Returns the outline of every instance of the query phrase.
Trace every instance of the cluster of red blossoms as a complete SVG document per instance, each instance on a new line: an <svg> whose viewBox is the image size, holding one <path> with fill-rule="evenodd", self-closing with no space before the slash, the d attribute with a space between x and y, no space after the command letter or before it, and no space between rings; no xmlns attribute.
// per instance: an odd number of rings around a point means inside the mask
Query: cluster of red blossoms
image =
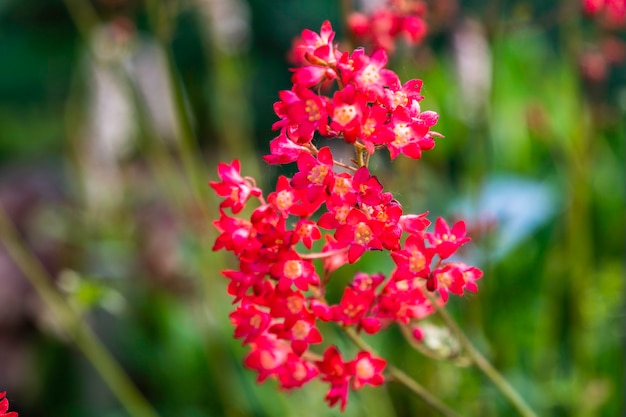
<svg viewBox="0 0 626 417"><path fill-rule="evenodd" d="M583 0L583 10L588 14L592 16L602 16L609 24L622 27L626 25L626 0Z"/></svg>
<svg viewBox="0 0 626 417"><path fill-rule="evenodd" d="M423 19L427 9L425 3L421 1L403 0L388 0L384 6L377 9L369 15L357 12L351 13L348 17L348 25L349 29L359 41L373 45L375 49L384 49L390 52L394 50L396 38L402 37L408 45L415 45L420 43L427 34L427 26Z"/></svg>
<svg viewBox="0 0 626 417"><path fill-rule="evenodd" d="M9 406L9 402L8 401L5 397L6 396L6 392L0 392L0 417L18 417L18 413L14 412L9 412L8 410Z"/></svg>
<svg viewBox="0 0 626 417"><path fill-rule="evenodd" d="M423 151L431 149L438 134L429 130L439 118L436 113L419 109L421 81L413 80L401 85L397 75L385 67L387 59L384 49L369 56L361 48L349 53L340 51L333 42L334 33L329 23L325 21L319 33L304 30L295 55L302 57L303 66L294 69L292 90L280 92L275 111L280 119L273 127L280 132L270 143L270 154L263 158L270 164L296 163L298 171L292 178L279 177L275 190L265 198L253 178L241 176L239 160L217 166L221 181L209 183L222 199L219 218L214 223L220 233L212 249L232 251L239 261L238 269L221 272L229 281L228 290L236 307L230 316L235 329L234 335L250 348L244 365L258 372L259 383L272 376L285 389L299 387L316 377L330 385L326 398L329 404L345 408L349 390L383 383L386 361L367 351L359 351L353 360L344 360L337 347L329 346L319 355L309 348L323 342L318 322L334 322L343 327L373 335L395 322L417 327L416 322L435 311L425 291L436 291L438 303L446 303L449 293L462 295L464 290L477 291L476 281L483 274L478 268L447 260L469 239L466 235L463 220L450 227L442 218L437 219L433 232L426 232L429 222L424 214L404 214L402 207L367 168L367 160L376 150L387 149L392 159L401 154L419 160ZM390 275L357 273L337 304L330 304L325 297L325 290L333 272L344 264L357 262L366 251L388 251L397 267ZM311 142L316 134L323 137L340 139L354 146L357 155L352 165L336 162L329 147L318 148ZM251 198L259 203L248 219L227 215L227 208L234 216L243 210ZM321 95L319 86L337 83L332 97Z"/></svg>

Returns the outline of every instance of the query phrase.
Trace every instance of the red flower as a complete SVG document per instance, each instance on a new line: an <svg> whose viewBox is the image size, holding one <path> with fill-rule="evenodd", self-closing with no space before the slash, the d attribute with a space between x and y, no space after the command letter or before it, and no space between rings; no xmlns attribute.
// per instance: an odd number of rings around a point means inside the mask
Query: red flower
<svg viewBox="0 0 626 417"><path fill-rule="evenodd" d="M321 238L321 233L316 223L310 220L300 219L294 228L294 232L292 236L292 244L295 244L301 241L308 250L312 248L313 241L320 240Z"/></svg>
<svg viewBox="0 0 626 417"><path fill-rule="evenodd" d="M322 23L319 34L309 29L305 29L301 32L301 36L296 42L294 49L291 54L294 62L298 65L305 65L311 62L311 55L318 55L319 60L324 60L328 64L333 63L335 56L335 50L332 42L334 38L335 34L329 21L327 20ZM326 56L322 55L324 51L328 54ZM322 51L318 49L323 48Z"/></svg>
<svg viewBox="0 0 626 417"><path fill-rule="evenodd" d="M443 218L439 217L436 221L435 226L435 232L426 234L429 241L433 246L434 251L443 259L447 258L453 254L459 247L470 240L470 238L466 236L466 229L465 222L461 220L454 224L451 230L447 223Z"/></svg>
<svg viewBox="0 0 626 417"><path fill-rule="evenodd" d="M382 243L378 236L383 232L384 226L382 222L368 219L366 215L361 211L357 209L352 209L346 219L346 223L337 229L334 236L338 241L349 245L348 258L350 263L356 262L367 249L374 249L378 250L382 249Z"/></svg>
<svg viewBox="0 0 626 417"><path fill-rule="evenodd" d="M355 84L359 90L368 93L370 100L374 101L383 97L385 87L394 86L399 84L398 76L391 70L384 68L387 63L387 54L383 49L379 49L370 57L361 50L358 50L351 56L355 63L354 68L353 79Z"/></svg>
<svg viewBox="0 0 626 417"><path fill-rule="evenodd" d="M298 131L297 137L301 139L298 142L306 143L312 139L315 131L318 130L323 135L327 134L328 117L326 111L326 104L324 99L305 87L294 87L293 91L285 90L279 92L280 102L275 103L274 107L276 114L282 119L274 124L272 129L284 128L291 126L297 127Z"/></svg>
<svg viewBox="0 0 626 417"><path fill-rule="evenodd" d="M283 341L278 340L273 334L265 334L253 341L250 345L252 349L245 359L244 364L248 367L258 372L257 382L262 382L270 376L281 373L284 365L288 358L291 348Z"/></svg>
<svg viewBox="0 0 626 417"><path fill-rule="evenodd" d="M294 175L291 181L291 185L296 189L302 189L307 190L306 197L312 202L317 201L321 196L325 196L325 193L332 184L334 175L333 170L334 163L332 154L329 147L324 147L318 152L317 159L309 154L301 154L298 159L297 162L299 172Z"/></svg>
<svg viewBox="0 0 626 417"><path fill-rule="evenodd" d="M229 316L233 325L236 326L234 334L235 338L244 338L243 344L247 344L254 340L268 329L271 319L270 315L266 312L260 310L251 304L245 302L233 312Z"/></svg>
<svg viewBox="0 0 626 417"><path fill-rule="evenodd" d="M333 316L333 321L340 323L344 326L353 325L359 323L365 316L368 312L374 300L375 296L374 292L357 292L348 286L345 290L339 305L331 307L331 309Z"/></svg>
<svg viewBox="0 0 626 417"><path fill-rule="evenodd" d="M321 381L330 382L331 386L325 398L331 407L339 402L341 411L343 411L347 403L347 398L349 390L349 381L351 376L348 372L346 365L341 356L338 350L335 346L329 346L325 352L322 361L317 361L316 364L321 375Z"/></svg>
<svg viewBox="0 0 626 417"><path fill-rule="evenodd" d="M398 268L395 275L400 279L411 279L418 277L427 278L430 273L430 265L433 255L431 250L425 247L423 237L413 234L406 239L403 250L392 252L391 255Z"/></svg>
<svg viewBox="0 0 626 417"><path fill-rule="evenodd" d="M294 252L288 252L276 263L272 266L270 271L272 276L278 279L278 283L277 287L279 291L286 291L291 288L292 284L302 291L306 291L309 285L319 285L319 278L312 263L307 260L303 260Z"/></svg>
<svg viewBox="0 0 626 417"><path fill-rule="evenodd" d="M430 291L438 290L444 302L448 300L448 292L456 294L460 296L464 294L464 289L475 293L478 289L475 281L481 278L483 274L481 270L474 267L470 267L463 263L448 263L435 270L427 282L427 286Z"/></svg>
<svg viewBox="0 0 626 417"><path fill-rule="evenodd" d="M220 182L210 182L210 185L220 197L229 197L220 204L220 208L231 207L233 213L237 213L241 211L248 199L252 196L258 197L262 195L262 190L255 185L250 179L241 177L240 172L240 164L239 160L235 160L229 165L222 163L218 163L218 174L222 181Z"/></svg>
<svg viewBox="0 0 626 417"><path fill-rule="evenodd" d="M339 385L345 383L349 380L350 376L346 368L346 364L343 360L341 354L335 345L328 347L325 352L322 361L317 361L316 364L321 374L321 380L325 382L329 382L333 385Z"/></svg>
<svg viewBox="0 0 626 417"><path fill-rule="evenodd" d="M285 324L281 323L276 324L270 328L270 332L274 333L281 339L291 341L291 348L296 355L301 356L308 348L309 344L314 344L321 343L322 339L321 333L319 331L315 326L315 315L308 313L303 313L299 319L295 321L292 326L288 327Z"/></svg>
<svg viewBox="0 0 626 417"><path fill-rule="evenodd" d="M16 412L8 412L9 404L9 403L6 397L5 399L6 393L7 392L0 392L0 417L18 417L18 413Z"/></svg>
<svg viewBox="0 0 626 417"><path fill-rule="evenodd" d="M278 374L279 381L281 387L287 389L300 387L305 383L317 376L319 372L314 365L293 353L289 353L281 371Z"/></svg>
<svg viewBox="0 0 626 417"><path fill-rule="evenodd" d="M372 357L371 353L363 351L358 353L356 358L347 364L348 371L354 376L352 387L356 390L360 389L366 384L374 386L380 385L384 382L384 378L382 372L386 365L386 361L384 359Z"/></svg>
<svg viewBox="0 0 626 417"><path fill-rule="evenodd" d="M343 132L344 140L348 143L354 143L361 133L361 128L363 115L367 107L366 99L365 95L359 93L355 90L354 86L350 84L343 89L338 91L334 94L332 103L329 107L329 113L331 113L331 121L330 128L340 133Z"/></svg>
<svg viewBox="0 0 626 417"><path fill-rule="evenodd" d="M288 136L287 132L289 129L286 131L281 131L278 137L270 141L270 155L263 156L263 159L270 164L286 164L296 161L301 153L310 153L309 149L297 143Z"/></svg>
<svg viewBox="0 0 626 417"><path fill-rule="evenodd" d="M268 203L273 206L282 213L285 218L291 215L302 217L309 217L323 204L324 200L323 196L318 196L317 200L310 201L305 199L306 191L301 189L297 190L292 187L288 178L284 176L279 176L276 186L276 190L268 195Z"/></svg>

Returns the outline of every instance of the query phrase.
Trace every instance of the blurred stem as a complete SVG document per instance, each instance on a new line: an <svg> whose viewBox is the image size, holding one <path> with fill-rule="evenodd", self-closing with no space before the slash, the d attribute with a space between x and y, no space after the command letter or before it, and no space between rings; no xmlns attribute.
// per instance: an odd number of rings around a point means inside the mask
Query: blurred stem
<svg viewBox="0 0 626 417"><path fill-rule="evenodd" d="M171 99L173 103L175 116L179 130L176 145L185 175L189 182L194 199L202 211L206 212L203 196L207 193L206 176L201 169L202 165L198 159L200 153L192 124L185 100L182 82L179 77L170 43L174 26L171 14L175 11L167 8L167 2L162 2L155 0L147 0L146 8L152 30L166 58L166 71L172 94Z"/></svg>
<svg viewBox="0 0 626 417"><path fill-rule="evenodd" d="M528 417L537 417L537 414L531 409L517 392L484 356L476 349L460 327L444 307L440 306L433 295L431 295L429 291L425 290L424 293L443 320L446 326L452 331L459 341L472 361L494 384L498 389L516 409L521 416Z"/></svg>
<svg viewBox="0 0 626 417"><path fill-rule="evenodd" d="M450 408L444 403L432 394L416 381L403 371L393 366L387 366L388 373L394 378L392 379L405 386L419 397L430 406L442 415L448 417L460 417L460 415ZM344 327L343 330L356 346L363 350L372 353L376 353L357 333L352 327Z"/></svg>
<svg viewBox="0 0 626 417"><path fill-rule="evenodd" d="M64 299L54 288L51 283L51 279L37 258L26 249L19 236L17 231L5 212L4 208L0 207L0 240L10 256L76 345L86 357L131 416L138 417L158 417L157 413L131 381L120 366L92 331L81 319L80 314L70 307Z"/></svg>
<svg viewBox="0 0 626 417"><path fill-rule="evenodd" d="M65 0L65 5L81 36L86 42L88 42L91 31L99 22L99 18L90 1L80 0Z"/></svg>
<svg viewBox="0 0 626 417"><path fill-rule="evenodd" d="M345 45L346 49L350 50L354 48L358 43L356 38L353 33L349 30L348 23L348 19L350 15L354 10L353 5L353 0L339 0L340 4L340 11L345 31L346 36L344 40L348 45Z"/></svg>

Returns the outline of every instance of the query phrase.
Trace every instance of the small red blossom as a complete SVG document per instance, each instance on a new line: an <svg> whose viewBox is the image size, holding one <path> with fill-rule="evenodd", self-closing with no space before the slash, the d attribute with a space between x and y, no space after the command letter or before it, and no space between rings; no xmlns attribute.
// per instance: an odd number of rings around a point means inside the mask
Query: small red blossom
<svg viewBox="0 0 626 417"><path fill-rule="evenodd" d="M626 1L622 0L583 0L583 9L585 13L592 16L601 15L609 25L620 27L626 26Z"/></svg>
<svg viewBox="0 0 626 417"><path fill-rule="evenodd" d="M400 217L399 224L404 232L421 235L424 230L430 225L430 221L425 217L428 215L428 211L419 215L411 214L407 215L403 215Z"/></svg>
<svg viewBox="0 0 626 417"><path fill-rule="evenodd" d="M273 375L278 375L282 370L284 365L288 358L291 349L286 342L278 340L274 335L266 333L256 339L250 344L251 350L244 360L244 364L251 369L258 371L257 381L262 382L269 377Z"/></svg>
<svg viewBox="0 0 626 417"><path fill-rule="evenodd" d="M305 143L311 140L315 131L319 131L323 135L327 133L328 117L326 111L326 104L324 99L305 87L299 87L292 91L284 90L279 93L280 102L275 103L274 107L276 114L282 119L273 125L273 129L284 129L290 126L297 126L298 130L298 136L301 142Z"/></svg>
<svg viewBox="0 0 626 417"><path fill-rule="evenodd" d="M270 328L270 332L275 333L279 339L287 340L291 342L291 348L296 355L301 356L308 348L309 344L316 344L322 342L322 337L320 332L315 326L315 316L312 314L304 314L288 328L282 323L276 324Z"/></svg>
<svg viewBox="0 0 626 417"><path fill-rule="evenodd" d="M343 89L338 91L334 94L332 103L329 105L331 120L330 128L343 135L344 140L348 143L354 143L361 134L362 119L363 115L367 108L366 95L358 93L353 85L349 84Z"/></svg>
<svg viewBox="0 0 626 417"><path fill-rule="evenodd" d="M270 141L270 154L262 157L268 164L285 164L295 162L302 153L310 153L310 150L290 138L287 133L288 130L280 132L279 136Z"/></svg>
<svg viewBox="0 0 626 417"><path fill-rule="evenodd" d="M338 241L349 245L348 256L349 263L355 263L363 254L367 250L372 249L379 250L383 248L382 243L378 236L383 232L384 226L382 222L368 219L366 215L361 211L357 209L352 209L346 219L346 223L337 229L334 236Z"/></svg>
<svg viewBox="0 0 626 417"><path fill-rule="evenodd" d="M291 185L296 189L302 189L307 191L306 195L309 201L313 202L324 196L328 188L332 185L334 176L333 169L334 164L332 154L329 147L323 147L319 152L316 158L308 154L301 154L298 159L297 162L299 172L294 175L291 181Z"/></svg>
<svg viewBox="0 0 626 417"><path fill-rule="evenodd" d="M251 304L243 303L243 305L237 308L234 312L230 314L231 323L236 326L234 334L235 338L244 338L243 344L247 344L254 340L266 330L269 326L271 319L270 315L266 312L260 310Z"/></svg>
<svg viewBox="0 0 626 417"><path fill-rule="evenodd" d="M276 208L286 218L291 215L302 217L308 217L315 213L319 207L324 203L324 197L319 195L317 199L310 200L305 198L307 193L305 190L299 190L292 187L289 179L284 176L279 176L276 186L276 190L268 195L268 203Z"/></svg>
<svg viewBox="0 0 626 417"><path fill-rule="evenodd" d="M397 269L395 274L398 279L411 279L417 277L427 278L430 273L430 266L433 254L431 249L426 248L423 237L412 233L406 240L404 244L404 249L390 253L397 266Z"/></svg>
<svg viewBox="0 0 626 417"><path fill-rule="evenodd" d="M374 293L377 288L385 279L384 274L372 274L372 275L361 272L357 272L354 277L350 285L353 290L359 293Z"/></svg>
<svg viewBox="0 0 626 417"><path fill-rule="evenodd" d="M385 68L387 61L387 53L382 49L378 49L371 57L367 55L361 50L358 50L351 56L355 63L354 68L353 79L356 86L362 91L368 94L372 101L378 100L384 97L385 88L399 84L398 76L392 71Z"/></svg>
<svg viewBox="0 0 626 417"><path fill-rule="evenodd" d="M314 266L310 261L301 259L295 252L290 252L283 255L282 258L271 267L270 272L272 276L279 280L277 285L278 291L285 291L292 287L292 283L297 288L305 292L311 284L315 286L319 284L319 279Z"/></svg>
<svg viewBox="0 0 626 417"><path fill-rule="evenodd" d="M0 392L0 417L18 417L18 413L16 412L10 412L8 411L9 407L9 403L6 397L6 392Z"/></svg>
<svg viewBox="0 0 626 417"><path fill-rule="evenodd" d="M233 252L236 254L241 254L246 247L248 246L250 235L254 233L251 223L243 219L230 217L220 210L220 219L213 222L214 226L219 230L220 234L216 240L212 249L214 251L225 249Z"/></svg>
<svg viewBox="0 0 626 417"><path fill-rule="evenodd" d="M295 244L301 241L307 249L311 249L313 242L321 239L321 233L319 228L316 223L310 220L304 219L300 219L296 225L294 229L292 240L292 244Z"/></svg>
<svg viewBox="0 0 626 417"><path fill-rule="evenodd" d="M278 374L278 378L280 383L281 388L288 389L300 387L304 384L317 376L320 373L314 365L293 353L289 353L281 370Z"/></svg>
<svg viewBox="0 0 626 417"><path fill-rule="evenodd" d="M363 351L358 353L356 358L347 364L347 367L349 371L354 377L352 384L353 389L357 390L361 388L366 384L374 386L380 385L384 382L384 378L382 372L386 365L386 361L381 358L376 358L372 356L370 352Z"/></svg>
<svg viewBox="0 0 626 417"><path fill-rule="evenodd" d="M358 39L372 44L374 48L380 48L390 52L394 51L397 38L402 37L408 45L414 45L420 43L427 34L427 26L423 19L426 9L424 2L420 1L404 1L388 0L384 6L376 10L370 16L360 13L352 13L348 18L348 28Z"/></svg>
<svg viewBox="0 0 626 417"><path fill-rule="evenodd" d="M329 57L326 63L332 63L335 56L334 51L333 41L335 34L329 21L327 20L322 23L319 34L309 29L304 29L301 33L301 37L296 42L293 49L290 54L293 62L298 65L305 65L310 62L310 56L315 54L316 50L324 47L329 49Z"/></svg>
<svg viewBox="0 0 626 417"><path fill-rule="evenodd" d="M450 229L447 223L443 218L439 217L436 221L435 226L435 232L426 234L429 241L433 246L433 250L443 259L445 259L452 255L459 247L470 240L470 238L466 236L466 226L463 220L459 221Z"/></svg>
<svg viewBox="0 0 626 417"><path fill-rule="evenodd" d="M333 384L327 393L325 397L325 401L327 401L330 407L331 407L338 403L340 404L340 409L343 413L347 404L347 398L349 391L349 385L347 381L340 384Z"/></svg>
<svg viewBox="0 0 626 417"><path fill-rule="evenodd" d="M476 292L478 288L475 281L481 278L483 274L481 270L477 268L468 266L463 263L448 263L435 270L427 282L427 288L431 291L437 290L444 302L447 301L449 292L462 296L465 290L472 292Z"/></svg>
<svg viewBox="0 0 626 417"><path fill-rule="evenodd" d="M262 190L258 188L252 179L240 177L240 164L239 160L234 160L230 165L223 163L218 163L218 174L222 181L209 183L219 196L227 198L220 203L220 208L231 207L233 214L239 213L243 208L248 199L252 196L258 197L262 195Z"/></svg>
<svg viewBox="0 0 626 417"><path fill-rule="evenodd" d="M348 371L340 353L336 346L332 345L327 348L323 356L323 360L315 362L321 374L321 380L325 382L329 382L334 385L340 385L347 382L351 376Z"/></svg>
<svg viewBox="0 0 626 417"><path fill-rule="evenodd" d="M372 292L357 292L348 286L344 291L340 304L332 307L333 321L340 323L344 326L358 324L365 316L368 312L375 298L375 294Z"/></svg>

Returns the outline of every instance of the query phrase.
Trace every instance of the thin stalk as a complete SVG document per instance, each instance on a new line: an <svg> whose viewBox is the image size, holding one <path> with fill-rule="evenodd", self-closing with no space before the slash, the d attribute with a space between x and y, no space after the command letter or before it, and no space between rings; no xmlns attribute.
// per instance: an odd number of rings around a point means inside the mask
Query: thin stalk
<svg viewBox="0 0 626 417"><path fill-rule="evenodd" d="M402 370L392 366L388 366L387 370L390 376L396 381L405 386L419 397L431 407L445 417L460 417L460 415L450 408ZM354 329L349 327L343 329L346 334L356 346L363 350L372 353L376 352L358 335Z"/></svg>
<svg viewBox="0 0 626 417"><path fill-rule="evenodd" d="M100 375L110 389L131 416L138 417L159 417L156 412L93 332L81 319L79 313L69 306L62 296L57 292L51 284L52 280L37 258L25 248L15 228L2 207L0 207L0 240L10 256L27 279L62 326L74 343L85 356Z"/></svg>
<svg viewBox="0 0 626 417"><path fill-rule="evenodd" d="M447 327L452 331L459 341L472 361L493 383L522 416L527 417L537 417L537 415L510 384L474 346L453 318L444 307L440 306L429 292L425 289L424 293L435 308Z"/></svg>

